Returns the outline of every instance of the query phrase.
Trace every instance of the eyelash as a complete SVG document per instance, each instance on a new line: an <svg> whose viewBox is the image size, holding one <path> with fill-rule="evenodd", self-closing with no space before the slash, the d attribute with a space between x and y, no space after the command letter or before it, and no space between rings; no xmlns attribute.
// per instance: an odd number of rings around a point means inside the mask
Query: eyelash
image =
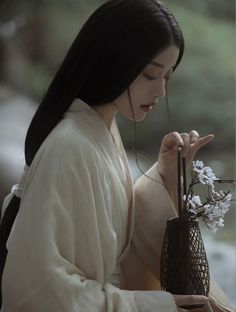
<svg viewBox="0 0 236 312"><path fill-rule="evenodd" d="M144 73L144 77L149 80L155 80L156 78L148 75ZM172 79L170 78L172 77L168 76L163 77L167 80Z"/></svg>
<svg viewBox="0 0 236 312"><path fill-rule="evenodd" d="M145 74L143 74L146 79L151 80L155 80L156 78L150 76L144 73Z"/></svg>

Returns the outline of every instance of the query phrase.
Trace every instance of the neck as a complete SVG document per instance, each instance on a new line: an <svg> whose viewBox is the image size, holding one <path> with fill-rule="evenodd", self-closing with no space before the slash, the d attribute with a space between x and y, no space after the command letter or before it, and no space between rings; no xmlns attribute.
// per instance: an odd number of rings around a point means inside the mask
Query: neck
<svg viewBox="0 0 236 312"><path fill-rule="evenodd" d="M117 112L116 108L115 107L112 103L108 103L108 104L101 105L93 107L95 111L99 114L104 121L109 131L111 130L111 127L113 119L114 119Z"/></svg>

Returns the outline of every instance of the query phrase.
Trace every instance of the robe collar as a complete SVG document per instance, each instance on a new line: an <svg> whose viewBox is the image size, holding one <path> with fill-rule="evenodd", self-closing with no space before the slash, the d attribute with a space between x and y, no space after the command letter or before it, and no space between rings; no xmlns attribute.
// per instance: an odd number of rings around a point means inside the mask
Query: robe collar
<svg viewBox="0 0 236 312"><path fill-rule="evenodd" d="M112 122L110 132L107 127L102 117L90 106L86 103L80 99L76 98L72 103L70 107L65 116L68 116L76 119L93 141L107 159L109 161L113 160L111 164L115 166L117 172L114 172L114 174L118 174L120 179L124 174L120 161L120 157L121 158L126 169L127 187L128 192L127 196L129 199L128 228L127 231L127 240L124 248L122 252L116 261L121 263L129 249L134 225L134 201L132 181L129 167L128 162L121 138L119 132L115 117ZM114 163L114 159L116 160Z"/></svg>
<svg viewBox="0 0 236 312"><path fill-rule="evenodd" d="M86 130L90 129L89 133L95 138L99 139L98 143L99 142L104 143L104 138L107 144L108 143L113 143L112 133L112 129L110 132L105 123L105 122L101 116L90 106L86 103L80 99L76 98L72 103L68 111L70 114L70 112L76 114L74 115L81 116L85 120L87 125ZM114 119L111 125L111 129L113 128L114 124Z"/></svg>

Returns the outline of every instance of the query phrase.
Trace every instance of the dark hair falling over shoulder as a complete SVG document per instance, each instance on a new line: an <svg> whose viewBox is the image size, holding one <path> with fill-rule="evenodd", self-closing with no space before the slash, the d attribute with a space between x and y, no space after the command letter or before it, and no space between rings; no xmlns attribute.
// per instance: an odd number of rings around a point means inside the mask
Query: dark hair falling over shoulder
<svg viewBox="0 0 236 312"><path fill-rule="evenodd" d="M88 19L80 31L68 52L61 66L55 76L30 125L25 142L25 151L26 163L30 165L38 149L49 133L61 119L76 96L92 106L112 101L125 91L152 58L161 51L170 45L175 44L180 50L177 66L183 56L184 44L182 33L174 17L161 2L153 0L110 0L98 8Z"/></svg>
<svg viewBox="0 0 236 312"><path fill-rule="evenodd" d="M152 0L110 0L98 8L88 19L77 36L50 85L40 105L33 118L28 130L25 143L25 154L26 164L30 166L39 148L50 132L56 126L70 106L74 98L78 97L91 106L102 104L112 101L124 92L152 58L170 45L175 44L180 51L175 68L182 58L184 50L184 42L181 30L175 18L160 1ZM1 256L0 269L1 276L3 270L7 253L6 242L19 207L20 201L14 197L7 208L1 224L0 233L0 252Z"/></svg>

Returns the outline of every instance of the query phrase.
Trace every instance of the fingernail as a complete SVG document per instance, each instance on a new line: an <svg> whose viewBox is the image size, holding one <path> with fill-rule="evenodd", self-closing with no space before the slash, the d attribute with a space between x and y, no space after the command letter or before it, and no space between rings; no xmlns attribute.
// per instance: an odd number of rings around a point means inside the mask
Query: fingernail
<svg viewBox="0 0 236 312"><path fill-rule="evenodd" d="M192 136L191 143L192 143L196 142L198 138L195 136L193 138Z"/></svg>

